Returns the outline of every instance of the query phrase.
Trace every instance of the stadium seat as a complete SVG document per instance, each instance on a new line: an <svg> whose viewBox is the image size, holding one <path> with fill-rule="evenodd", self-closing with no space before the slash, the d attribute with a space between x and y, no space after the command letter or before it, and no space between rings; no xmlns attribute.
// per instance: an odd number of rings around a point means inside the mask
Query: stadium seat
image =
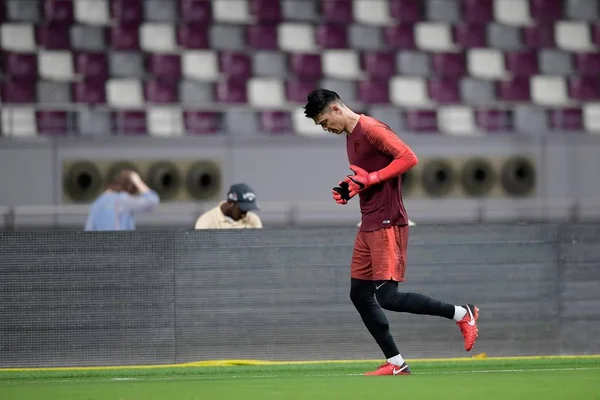
<svg viewBox="0 0 600 400"><path fill-rule="evenodd" d="M288 66L286 54L278 51L256 51L252 57L252 69L254 77L268 77L285 78L288 74Z"/></svg>
<svg viewBox="0 0 600 400"><path fill-rule="evenodd" d="M529 0L530 4L530 10L531 18L536 21L553 22L558 20L563 19L563 0Z"/></svg>
<svg viewBox="0 0 600 400"><path fill-rule="evenodd" d="M418 133L433 132L438 132L437 113L433 110L407 110L405 114L405 120L406 128L410 131Z"/></svg>
<svg viewBox="0 0 600 400"><path fill-rule="evenodd" d="M2 83L1 98L3 103L30 104L36 102L36 86L34 80L23 80L12 80Z"/></svg>
<svg viewBox="0 0 600 400"><path fill-rule="evenodd" d="M75 50L88 52L103 51L107 48L107 40L106 29L103 27L99 27L84 25L75 25L70 27L70 36L71 48Z"/></svg>
<svg viewBox="0 0 600 400"><path fill-rule="evenodd" d="M584 126L587 131L594 134L600 134L600 104L596 103L591 103L583 105L584 121Z"/></svg>
<svg viewBox="0 0 600 400"><path fill-rule="evenodd" d="M431 59L430 55L426 53L417 51L407 50L396 53L396 72L400 75L427 76L432 75Z"/></svg>
<svg viewBox="0 0 600 400"><path fill-rule="evenodd" d="M288 80L286 83L286 97L289 102L297 103L301 103L304 105L307 101L307 97L310 92L316 87L318 87L318 83L314 81L302 79L303 80Z"/></svg>
<svg viewBox="0 0 600 400"><path fill-rule="evenodd" d="M515 51L505 53L506 71L515 76L523 76L528 77L539 73L538 64L537 53L533 51Z"/></svg>
<svg viewBox="0 0 600 400"><path fill-rule="evenodd" d="M49 50L71 50L69 28L68 26L60 23L55 23L50 25L36 26L36 40L39 47Z"/></svg>
<svg viewBox="0 0 600 400"><path fill-rule="evenodd" d="M455 25L453 29L454 42L463 48L483 48L487 46L486 33L486 25L479 23L460 23L462 24Z"/></svg>
<svg viewBox="0 0 600 400"><path fill-rule="evenodd" d="M493 21L494 15L493 0L462 0L462 19L467 22L471 23L484 24Z"/></svg>
<svg viewBox="0 0 600 400"><path fill-rule="evenodd" d="M111 8L110 6L111 16L119 25L139 26L143 19L142 6L141 1L137 0L110 0Z"/></svg>
<svg viewBox="0 0 600 400"><path fill-rule="evenodd" d="M430 79L428 83L428 93L430 98L440 104L452 104L460 102L460 97L458 85L456 80L452 78L440 77Z"/></svg>
<svg viewBox="0 0 600 400"><path fill-rule="evenodd" d="M344 49L348 47L348 40L347 29L345 25L339 24L330 24L326 25L321 25L317 27L316 32L316 43L323 49Z"/></svg>
<svg viewBox="0 0 600 400"><path fill-rule="evenodd" d="M178 18L177 7L177 2L158 0L144 0L143 4L143 12L145 20L151 22L167 22L172 23L176 22Z"/></svg>
<svg viewBox="0 0 600 400"><path fill-rule="evenodd" d="M212 3L213 19L217 22L222 22L231 24L240 23L246 23L250 22L250 12L247 0L213 0Z"/></svg>
<svg viewBox="0 0 600 400"><path fill-rule="evenodd" d="M219 57L219 61L220 71L228 77L231 78L248 79L252 73L251 60L247 54L234 52L222 52Z"/></svg>
<svg viewBox="0 0 600 400"><path fill-rule="evenodd" d="M187 133L195 135L214 134L218 133L221 129L222 122L221 121L221 114L216 112L196 111L187 110L183 112L184 128Z"/></svg>
<svg viewBox="0 0 600 400"><path fill-rule="evenodd" d="M219 64L217 54L210 50L194 50L190 51L186 51L182 53L182 73L185 78L194 79L202 81L216 81L219 76Z"/></svg>
<svg viewBox="0 0 600 400"><path fill-rule="evenodd" d="M552 48L555 46L554 31L554 26L551 24L543 23L541 24L534 24L530 26L524 27L522 32L523 40L524 44L529 48Z"/></svg>
<svg viewBox="0 0 600 400"><path fill-rule="evenodd" d="M11 21L20 22L37 23L41 18L40 5L38 1L7 0L5 0L5 7L7 19Z"/></svg>
<svg viewBox="0 0 600 400"><path fill-rule="evenodd" d="M72 53L64 51L40 51L38 55L38 65L40 77L45 79L67 81L73 80L73 74L74 76Z"/></svg>
<svg viewBox="0 0 600 400"><path fill-rule="evenodd" d="M37 102L41 104L62 105L68 104L73 101L71 84L63 81L41 80L37 80Z"/></svg>
<svg viewBox="0 0 600 400"><path fill-rule="evenodd" d="M178 102L179 98L178 89L178 84L172 81L157 79L153 79L146 82L144 86L144 95L145 101L149 103L170 104Z"/></svg>
<svg viewBox="0 0 600 400"><path fill-rule="evenodd" d="M285 103L285 96L284 85L279 79L267 78L251 78L247 84L248 103L258 108L275 108L280 106Z"/></svg>
<svg viewBox="0 0 600 400"><path fill-rule="evenodd" d="M511 132L513 128L512 114L510 110L500 109L479 109L475 111L475 122L479 130L490 132Z"/></svg>
<svg viewBox="0 0 600 400"><path fill-rule="evenodd" d="M71 115L66 111L36 111L36 123L38 132L42 135L63 136L72 131Z"/></svg>
<svg viewBox="0 0 600 400"><path fill-rule="evenodd" d="M291 72L296 76L303 79L317 79L321 78L323 74L321 58L321 54L291 53L289 57Z"/></svg>
<svg viewBox="0 0 600 400"><path fill-rule="evenodd" d="M434 71L437 75L450 77L457 78L462 76L465 74L466 70L465 56L464 53L442 53L444 52L434 54L432 59L433 63Z"/></svg>
<svg viewBox="0 0 600 400"><path fill-rule="evenodd" d="M352 8L353 12L353 20L359 24L381 26L389 25L392 21L389 11L388 1L384 0L353 0L353 4Z"/></svg>
<svg viewBox="0 0 600 400"><path fill-rule="evenodd" d="M595 101L600 100L600 79L597 77L592 77L586 76L582 77L578 76L572 76L569 80L569 98L579 101Z"/></svg>
<svg viewBox="0 0 600 400"><path fill-rule="evenodd" d="M470 136L475 135L476 132L475 127L474 116L471 108L464 106L450 106L448 107L442 107L438 109L438 128L443 132L453 135Z"/></svg>
<svg viewBox="0 0 600 400"><path fill-rule="evenodd" d="M248 99L247 97L246 84L245 80L231 78L226 80L217 82L216 87L216 100L222 103L247 103Z"/></svg>
<svg viewBox="0 0 600 400"><path fill-rule="evenodd" d="M463 103L471 105L484 105L489 106L493 105L496 101L495 88L493 82L489 80L478 79L470 77L465 77L460 82L460 96Z"/></svg>
<svg viewBox="0 0 600 400"><path fill-rule="evenodd" d="M350 50L329 50L323 52L322 59L323 72L326 77L342 79L357 79L361 72L358 54L354 51Z"/></svg>
<svg viewBox="0 0 600 400"><path fill-rule="evenodd" d="M149 52L174 52L176 45L175 32L171 24L159 23L145 23L139 28L140 44L142 49Z"/></svg>
<svg viewBox="0 0 600 400"><path fill-rule="evenodd" d="M579 0L565 0L565 4L564 6L566 19L573 20L586 21L590 22L597 21L600 17L600 6L597 1Z"/></svg>
<svg viewBox="0 0 600 400"><path fill-rule="evenodd" d="M494 0L494 19L500 23L508 25L518 25L523 26L529 24L531 20L529 5L528 0Z"/></svg>
<svg viewBox="0 0 600 400"><path fill-rule="evenodd" d="M413 25L408 23L404 23L398 25L386 27L384 29L384 36L385 42L390 48L395 49L415 49L416 45L414 35Z"/></svg>
<svg viewBox="0 0 600 400"><path fill-rule="evenodd" d="M175 54L158 54L154 53L149 55L148 64L148 72L157 78L161 80L172 82L176 82L180 80L182 73L180 56Z"/></svg>
<svg viewBox="0 0 600 400"><path fill-rule="evenodd" d="M568 99L566 84L563 77L545 76L538 75L531 78L531 87L530 91L532 100L537 104L546 105L562 105L566 103Z"/></svg>
<svg viewBox="0 0 600 400"><path fill-rule="evenodd" d="M110 19L110 14L108 0L74 0L74 17L77 22L94 26L108 26Z"/></svg>
<svg viewBox="0 0 600 400"><path fill-rule="evenodd" d="M446 51L452 51L454 47L450 26L444 23L426 22L422 22L415 25L415 43L420 50L439 52Z"/></svg>
<svg viewBox="0 0 600 400"><path fill-rule="evenodd" d="M289 134L293 132L292 119L290 113L283 111L263 111L260 115L260 130L267 133L274 134Z"/></svg>
<svg viewBox="0 0 600 400"><path fill-rule="evenodd" d="M209 48L209 36L207 26L198 23L181 24L177 29L177 44L186 49L205 49Z"/></svg>
<svg viewBox="0 0 600 400"><path fill-rule="evenodd" d="M43 7L44 5L44 17L45 21L51 23L72 24L74 20L74 15L73 4L71 0L44 0Z"/></svg>
<svg viewBox="0 0 600 400"><path fill-rule="evenodd" d="M589 25L583 22L565 21L558 21L555 25L555 34L556 44L558 48L568 51L587 51L593 49L590 33Z"/></svg>
<svg viewBox="0 0 600 400"><path fill-rule="evenodd" d="M502 53L496 50L490 49L472 49L467 54L467 65L470 75L477 78L488 79L502 79L506 74L505 64Z"/></svg>
<svg viewBox="0 0 600 400"><path fill-rule="evenodd" d="M400 22L407 22L414 23L423 20L422 3L420 0L389 0L389 11L391 16L395 21Z"/></svg>
<svg viewBox="0 0 600 400"><path fill-rule="evenodd" d="M259 22L270 22L277 23L281 21L281 5L279 0L249 0L250 13L255 20Z"/></svg>
<svg viewBox="0 0 600 400"><path fill-rule="evenodd" d="M90 81L77 82L73 84L73 97L77 103L91 104L93 105L102 104L106 104L106 98L105 87L104 82L97 80L88 80Z"/></svg>
<svg viewBox="0 0 600 400"><path fill-rule="evenodd" d="M286 21L292 21L313 22L320 19L320 5L317 0L280 0L283 19Z"/></svg>
<svg viewBox="0 0 600 400"><path fill-rule="evenodd" d="M0 112L2 119L2 129L3 135L22 138L23 137L35 137L37 134L36 119L33 107L27 106L4 106L0 108Z"/></svg>
<svg viewBox="0 0 600 400"><path fill-rule="evenodd" d="M118 79L112 78L107 81L106 88L107 101L113 108L131 108L140 107L143 103L143 95L141 82L135 79Z"/></svg>
<svg viewBox="0 0 600 400"><path fill-rule="evenodd" d="M212 49L216 50L237 51L241 51L245 49L247 44L246 42L247 36L246 27L241 25L234 25L214 24L208 28L208 39L209 45Z"/></svg>
<svg viewBox="0 0 600 400"><path fill-rule="evenodd" d="M147 128L146 115L145 111L133 110L121 110L113 112L112 116L112 121L113 119L112 127L117 135L146 135L148 131Z"/></svg>
<svg viewBox="0 0 600 400"><path fill-rule="evenodd" d="M348 43L350 48L357 50L379 50L384 48L381 29L377 26L372 26L353 24L349 26L348 33Z"/></svg>
<svg viewBox="0 0 600 400"><path fill-rule="evenodd" d="M215 95L215 87L213 83L193 80L181 80L179 83L179 102L184 105L197 107L203 104L209 104L214 101Z"/></svg>
<svg viewBox="0 0 600 400"><path fill-rule="evenodd" d="M2 47L4 50L21 52L31 52L36 50L36 40L34 35L34 31L32 26L28 24L5 23L1 25L0 33Z"/></svg>
<svg viewBox="0 0 600 400"><path fill-rule="evenodd" d="M265 24L263 25L253 25L248 27L248 43L250 47L254 49L267 50L274 50L278 49L277 26L272 24Z"/></svg>
<svg viewBox="0 0 600 400"><path fill-rule="evenodd" d="M38 71L37 55L33 53L28 53L6 52L4 55L4 72L12 79L34 80L37 79Z"/></svg>
<svg viewBox="0 0 600 400"><path fill-rule="evenodd" d="M278 46L282 51L293 52L310 52L316 50L316 41L315 30L311 25L302 23L285 22L278 25Z"/></svg>
<svg viewBox="0 0 600 400"><path fill-rule="evenodd" d="M600 76L600 52L588 52L586 53L575 53L576 66L577 72L582 75L596 76L596 77Z"/></svg>
<svg viewBox="0 0 600 400"><path fill-rule="evenodd" d="M394 53L378 52L366 52L362 54L361 62L362 68L371 78L383 78L387 79L396 74L396 62Z"/></svg>
<svg viewBox="0 0 600 400"><path fill-rule="evenodd" d="M513 101L526 102L530 101L530 96L529 79L521 77L515 77L517 78L502 80L497 83L497 95L499 100L504 101Z"/></svg>
<svg viewBox="0 0 600 400"><path fill-rule="evenodd" d="M179 14L183 21L195 23L201 26L205 26L212 21L212 3L207 1L201 0L179 0L180 10Z"/></svg>
<svg viewBox="0 0 600 400"><path fill-rule="evenodd" d="M389 95L389 86L387 80L361 80L358 84L358 96L360 101L365 104L389 104L390 100Z"/></svg>
<svg viewBox="0 0 600 400"><path fill-rule="evenodd" d="M538 51L538 63L540 72L545 75L569 75L573 73L572 58L570 53L554 49L542 49Z"/></svg>
<svg viewBox="0 0 600 400"><path fill-rule="evenodd" d="M85 79L93 79L105 81L109 76L108 71L108 65L106 55L103 53L80 53L76 55L75 62L75 73Z"/></svg>
<svg viewBox="0 0 600 400"><path fill-rule="evenodd" d="M425 12L425 18L430 21L435 21L453 23L458 22L461 18L461 12L459 4L459 0L427 0L424 2Z"/></svg>
<svg viewBox="0 0 600 400"><path fill-rule="evenodd" d="M139 50L140 46L138 31L138 27L134 26L113 26L109 28L109 43L111 48L115 50Z"/></svg>
<svg viewBox="0 0 600 400"><path fill-rule="evenodd" d="M322 18L327 22L340 23L344 23L348 24L353 22L353 2L346 0L320 0L321 6Z"/></svg>
<svg viewBox="0 0 600 400"><path fill-rule="evenodd" d="M183 135L184 131L183 116L180 108L171 106L151 106L148 110L146 114L148 131L149 135L159 137L166 137L179 136Z"/></svg>
<svg viewBox="0 0 600 400"><path fill-rule="evenodd" d="M426 86L426 83L424 79L419 77L410 77L396 76L391 79L389 91L392 103L398 106L417 107L427 106L429 103Z"/></svg>
<svg viewBox="0 0 600 400"><path fill-rule="evenodd" d="M555 130L559 130L580 131L584 129L583 116L582 110L579 108L557 108L549 110L549 124L551 129Z"/></svg>

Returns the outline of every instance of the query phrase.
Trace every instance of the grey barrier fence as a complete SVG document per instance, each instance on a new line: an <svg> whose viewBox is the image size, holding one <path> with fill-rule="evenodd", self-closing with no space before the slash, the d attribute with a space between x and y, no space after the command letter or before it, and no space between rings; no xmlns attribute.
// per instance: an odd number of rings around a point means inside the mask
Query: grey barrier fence
<svg viewBox="0 0 600 400"><path fill-rule="evenodd" d="M0 367L22 367L155 364L224 359L311 360L328 359L375 359L383 357L349 300L349 265L356 229L334 227L222 231L54 232L0 232ZM592 224L550 224L418 226L412 229L409 243L407 281L401 285L402 290L419 292L456 304L474 302L481 308L480 336L473 353L485 352L488 356L556 354L600 354L600 226ZM387 312L391 327L404 357L467 357L457 325L442 318Z"/></svg>

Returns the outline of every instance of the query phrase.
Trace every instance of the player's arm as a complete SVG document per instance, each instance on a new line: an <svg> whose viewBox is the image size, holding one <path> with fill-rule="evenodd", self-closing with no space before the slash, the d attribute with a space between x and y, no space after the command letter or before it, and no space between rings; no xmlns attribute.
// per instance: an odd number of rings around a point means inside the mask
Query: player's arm
<svg viewBox="0 0 600 400"><path fill-rule="evenodd" d="M356 174L349 177L350 192L355 194L371 186L401 175L406 172L417 164L418 160L414 152L389 128L383 125L375 125L366 132L366 136L368 140L378 151L391 157L392 161L385 167L377 171L370 172L370 173L359 167L352 165L349 167Z"/></svg>

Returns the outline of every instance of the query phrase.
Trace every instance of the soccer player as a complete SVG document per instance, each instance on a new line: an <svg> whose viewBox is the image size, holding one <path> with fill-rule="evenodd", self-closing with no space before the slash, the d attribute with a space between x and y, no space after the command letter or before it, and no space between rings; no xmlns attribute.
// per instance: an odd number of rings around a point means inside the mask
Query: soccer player
<svg viewBox="0 0 600 400"><path fill-rule="evenodd" d="M478 336L477 320L479 311L473 304L457 305L442 302L417 293L406 293L398 291L398 283L405 281L406 253L408 238L408 219L401 195L401 175L417 164L417 157L409 147L385 124L371 117L353 112L342 101L336 92L318 88L310 93L305 108L305 116L312 119L326 131L339 135L345 134L347 153L353 175L348 175L332 192L334 200L344 206L352 197L359 196L362 222L356 237L351 264L351 281L350 298L367 328L385 355L386 363L366 375L407 375L412 373L398 350L390 331L388 322L383 309L399 312L437 316L456 321L464 339L464 347L467 352L471 350Z"/></svg>

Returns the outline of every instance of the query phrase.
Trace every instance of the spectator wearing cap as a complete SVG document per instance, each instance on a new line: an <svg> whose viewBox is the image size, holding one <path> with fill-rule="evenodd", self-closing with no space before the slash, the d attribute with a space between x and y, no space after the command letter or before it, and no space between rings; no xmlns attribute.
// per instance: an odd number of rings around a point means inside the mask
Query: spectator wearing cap
<svg viewBox="0 0 600 400"><path fill-rule="evenodd" d="M254 211L260 210L256 203L256 196L251 187L243 183L238 183L231 186L228 192L226 201L222 201L215 207L202 214L197 220L195 225L195 229L230 229L253 228L263 228L262 223L258 215Z"/></svg>

